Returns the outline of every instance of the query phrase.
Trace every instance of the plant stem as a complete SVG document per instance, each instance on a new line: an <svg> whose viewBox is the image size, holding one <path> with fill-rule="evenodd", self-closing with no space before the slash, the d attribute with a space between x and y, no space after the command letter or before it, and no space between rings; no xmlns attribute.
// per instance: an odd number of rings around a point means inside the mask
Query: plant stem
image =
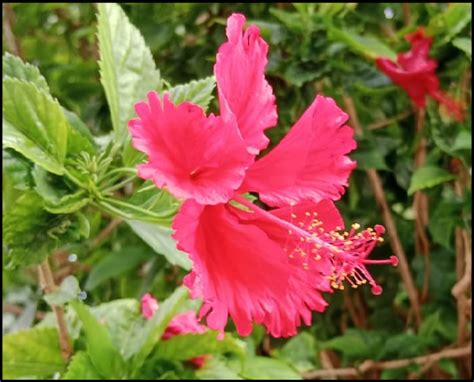
<svg viewBox="0 0 474 382"><path fill-rule="evenodd" d="M390 239L390 243L393 251L399 260L399 267L403 282L405 286L415 317L417 328L421 323L421 313L420 304L418 299L418 295L408 263L407 257L401 243L391 211L386 199L381 179L375 169L368 169L366 173L374 193L377 203L382 211L382 215L386 229ZM352 124L357 134L362 135L363 131L359 122L355 106L351 97L344 95L344 102Z"/></svg>
<svg viewBox="0 0 474 382"><path fill-rule="evenodd" d="M55 315L58 326L58 331L60 347L62 356L66 362L69 360L73 352L70 339L68 334L67 327L64 315L64 310L62 306L52 305L52 309ZM49 263L48 258L46 258L42 264L38 266L38 272L39 276L40 284L43 290L46 294L51 293L56 289L56 285L53 276Z"/></svg>

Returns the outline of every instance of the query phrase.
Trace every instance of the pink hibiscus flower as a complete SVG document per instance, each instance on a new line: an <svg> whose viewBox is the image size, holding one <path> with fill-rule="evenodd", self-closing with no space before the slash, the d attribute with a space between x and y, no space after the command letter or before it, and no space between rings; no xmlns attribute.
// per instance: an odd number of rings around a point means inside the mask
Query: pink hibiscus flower
<svg viewBox="0 0 474 382"><path fill-rule="evenodd" d="M269 144L263 130L276 125L276 107L272 89L264 77L268 47L255 25L243 30L245 16L234 14L228 18L227 31L228 40L220 47L214 69L217 85L221 116L206 116L200 107L187 102L174 106L166 95L162 98L152 91L148 96L148 102L137 103L138 118L131 120L129 126L135 147L149 155L148 163L139 166L139 176L153 180L158 187L166 187L176 196L185 200L173 223L178 248L188 253L193 263L193 270L184 280L192 295L204 299L199 318L206 316L208 327L222 332L230 315L240 335L251 334L253 322L263 324L274 337L295 335L301 323L311 324L311 311L323 312L327 305L321 293L344 288L343 280L353 287L369 282L375 295L383 291L368 272L366 265L381 263L396 264L397 259L369 260L368 256L380 238L384 227L378 226L360 232L357 224L348 232L342 232L344 224L333 202L343 195L350 174L357 164L346 155L356 147L352 129L345 124L349 117L330 98L318 96L281 142L270 153L255 161L255 155ZM240 195L247 192L258 193L261 200L275 209L268 212Z"/></svg>
<svg viewBox="0 0 474 382"><path fill-rule="evenodd" d="M186 311L188 312L181 313L177 315L170 321L161 338L165 340L169 339L177 335L195 333L197 334L204 333L208 330L204 325L199 324L198 320L194 311ZM159 308L158 302L151 294L147 293L140 300L142 316L146 319L151 319ZM191 359L190 361L199 368L202 367L207 357L205 354Z"/></svg>
<svg viewBox="0 0 474 382"><path fill-rule="evenodd" d="M429 53L432 43L432 37L426 36L424 29L420 27L414 32L406 36L406 40L411 43L411 49L406 52L398 54L396 63L390 59L380 57L376 59L377 66L395 83L404 89L417 107L422 108L426 107L426 97L429 95L445 106L455 119L459 121L463 120L463 110L462 105L449 97L440 90L439 80L435 72L438 65L436 61L429 58Z"/></svg>

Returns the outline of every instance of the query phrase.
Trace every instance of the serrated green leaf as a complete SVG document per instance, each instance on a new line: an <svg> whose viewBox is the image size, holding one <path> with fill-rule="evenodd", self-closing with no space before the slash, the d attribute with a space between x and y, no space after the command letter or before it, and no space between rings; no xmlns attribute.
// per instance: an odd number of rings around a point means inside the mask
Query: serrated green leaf
<svg viewBox="0 0 474 382"><path fill-rule="evenodd" d="M175 240L171 237L173 232L171 228L155 224L147 223L139 221L129 220L127 222L134 232L157 253L163 255L171 263L179 266L186 270L191 270L191 263L187 254L177 249Z"/></svg>
<svg viewBox="0 0 474 382"><path fill-rule="evenodd" d="M120 6L114 3L98 3L98 37L99 41L101 82L104 88L111 114L112 122L115 133L115 142L122 145L128 135L127 125L128 120L134 116L133 105L145 97L148 91L154 90L159 91L161 87L160 74L156 67L151 53L138 29L130 23L128 18Z"/></svg>
<svg viewBox="0 0 474 382"><path fill-rule="evenodd" d="M129 354L135 354L132 360L132 368L133 372L137 372L163 334L169 322L176 314L187 298L188 294L187 288L179 287L174 291L172 295L161 304L157 313L135 334L135 338L129 344Z"/></svg>
<svg viewBox="0 0 474 382"><path fill-rule="evenodd" d="M67 120L69 124L68 135L68 140L67 155L68 157L76 155L84 151L90 154L96 153L97 151L93 136L88 128L76 114L68 110L63 108L63 111Z"/></svg>
<svg viewBox="0 0 474 382"><path fill-rule="evenodd" d="M38 89L43 91L47 94L49 94L50 90L45 78L41 74L36 66L24 62L18 57L6 52L3 57L3 74L2 78L4 79L8 77L17 79L26 82L30 82L35 85Z"/></svg>
<svg viewBox="0 0 474 382"><path fill-rule="evenodd" d="M202 334L184 334L175 336L166 340L160 341L155 348L152 355L156 359L174 361L185 361L201 355L223 353L231 352L242 357L246 355L245 343L233 337L229 334L225 335L224 339L217 339L218 333L214 331L210 331Z"/></svg>
<svg viewBox="0 0 474 382"><path fill-rule="evenodd" d="M57 372L62 372L65 366L59 346L59 340L56 328L34 328L16 332L3 337L2 344L3 348L2 361L3 368L2 373L3 378L8 379L20 378L24 379L43 378L50 378Z"/></svg>
<svg viewBox="0 0 474 382"><path fill-rule="evenodd" d="M329 38L338 41L345 43L348 47L356 53L361 54L370 59L374 59L378 57L385 57L396 61L396 53L374 36L362 36L351 30L345 30L330 26L328 31L329 33Z"/></svg>
<svg viewBox="0 0 474 382"><path fill-rule="evenodd" d="M79 282L74 276L70 275L65 278L57 289L51 293L45 295L44 298L46 302L50 305L62 305L77 298L77 297L81 290L79 286Z"/></svg>
<svg viewBox="0 0 474 382"><path fill-rule="evenodd" d="M436 166L431 165L427 165L419 168L413 174L410 182L410 186L408 190L408 195L411 195L417 191L423 189L430 188L445 182L450 181L456 178L456 176L441 168Z"/></svg>
<svg viewBox="0 0 474 382"><path fill-rule="evenodd" d="M63 166L66 155L67 146L68 124L61 107L55 99L41 91L33 84L6 77L3 82L3 147L9 147L19 152L29 159L51 172L60 175L64 172Z"/></svg>
<svg viewBox="0 0 474 382"><path fill-rule="evenodd" d="M171 100L177 105L185 101L191 102L195 104L200 105L206 111L210 101L214 98L212 94L214 90L215 86L215 80L214 76L211 76L200 80L194 80L188 83L180 85L175 86L167 91L170 95Z"/></svg>
<svg viewBox="0 0 474 382"><path fill-rule="evenodd" d="M82 323L86 339L87 349L87 353L90 359L97 371L103 378L110 379L119 378L123 376L124 368L124 363L122 358L117 350L114 346L107 328L99 323L94 316L84 304L78 301L71 301L71 306L73 307Z"/></svg>
<svg viewBox="0 0 474 382"><path fill-rule="evenodd" d="M68 366L66 373L62 377L63 380L98 380L102 378L95 368L87 353L83 351L78 351L72 358Z"/></svg>

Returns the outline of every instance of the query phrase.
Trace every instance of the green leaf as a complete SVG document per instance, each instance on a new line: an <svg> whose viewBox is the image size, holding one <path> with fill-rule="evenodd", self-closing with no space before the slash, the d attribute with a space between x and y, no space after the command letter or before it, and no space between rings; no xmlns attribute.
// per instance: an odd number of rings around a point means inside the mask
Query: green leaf
<svg viewBox="0 0 474 382"><path fill-rule="evenodd" d="M175 240L171 236L173 231L172 229L161 225L142 222L140 221L128 220L127 222L134 232L157 253L163 255L171 264L179 266L186 270L191 270L191 263L187 254L177 249Z"/></svg>
<svg viewBox="0 0 474 382"><path fill-rule="evenodd" d="M197 378L204 380L222 379L229 380L240 380L242 379L234 370L227 366L225 362L217 357L213 356L206 360L203 366L196 371Z"/></svg>
<svg viewBox="0 0 474 382"><path fill-rule="evenodd" d="M76 312L83 325L83 329L85 334L87 347L87 353L90 359L97 371L103 378L110 379L119 378L123 376L124 368L124 363L122 358L113 344L109 333L106 327L98 322L94 316L84 304L78 301L71 301L71 305Z"/></svg>
<svg viewBox="0 0 474 382"><path fill-rule="evenodd" d="M75 212L79 210L88 204L92 200L87 194L86 190L79 190L73 194L69 194L62 197L55 203L52 204L47 202L45 204L45 209L49 212L56 214L67 214Z"/></svg>
<svg viewBox="0 0 474 382"><path fill-rule="evenodd" d="M129 354L135 354L132 361L132 368L133 372L137 372L163 334L169 322L176 314L187 298L188 294L187 288L179 287L173 293L173 294L160 305L159 309L152 319L148 320L141 330L135 333L135 337L129 345Z"/></svg>
<svg viewBox="0 0 474 382"><path fill-rule="evenodd" d="M419 168L414 173L411 179L410 186L408 190L408 195L411 195L417 191L420 190L433 187L442 183L456 179L456 176L441 168L436 166L431 165L427 165Z"/></svg>
<svg viewBox="0 0 474 382"><path fill-rule="evenodd" d="M111 114L112 122L115 133L115 142L122 145L128 135L127 125L128 121L134 114L133 105L145 97L148 91L161 89L160 74L156 67L151 53L138 29L132 25L123 10L118 4L110 3L98 3L98 34L100 53L100 62L101 82L104 88Z"/></svg>
<svg viewBox="0 0 474 382"><path fill-rule="evenodd" d="M442 245L448 249L452 248L452 238L455 226L462 226L462 200L452 197L450 198L446 198L433 207L432 211L430 213L430 219L428 225L429 231L434 242Z"/></svg>
<svg viewBox="0 0 474 382"><path fill-rule="evenodd" d="M283 359L295 367L298 371L303 372L314 368L315 366L314 361L316 353L316 342L314 336L306 332L303 332L298 335L290 339L278 352L278 357Z"/></svg>
<svg viewBox="0 0 474 382"><path fill-rule="evenodd" d="M445 37L437 40L436 45L444 45L450 41L471 21L472 15L472 4L466 3L453 3L448 7L447 11L438 14L430 20L430 22L427 28L427 33L430 35L441 35Z"/></svg>
<svg viewBox="0 0 474 382"><path fill-rule="evenodd" d="M3 139L3 147L9 147L19 152L29 159L51 172L60 175L64 173L63 166L66 155L68 128L68 123L58 102L50 96L41 91L33 84L14 79L8 78L3 80Z"/></svg>
<svg viewBox="0 0 474 382"><path fill-rule="evenodd" d="M185 101L191 102L200 105L205 111L209 105L210 101L214 98L212 94L214 90L215 86L215 80L214 76L212 76L199 80L194 80L188 83L176 86L168 90L171 100L177 105Z"/></svg>
<svg viewBox="0 0 474 382"><path fill-rule="evenodd" d="M4 336L2 343L3 348L2 361L3 370L2 374L3 378L8 379L20 378L25 379L30 379L34 378L43 379L51 378L57 372L62 372L65 366L59 346L59 340L56 328L33 328L20 331Z"/></svg>
<svg viewBox="0 0 474 382"><path fill-rule="evenodd" d="M469 38L461 37L453 40L452 43L454 46L466 53L466 54L471 60L472 54L472 40Z"/></svg>
<svg viewBox="0 0 474 382"><path fill-rule="evenodd" d="M371 332L354 329L347 329L343 335L322 343L322 348L328 348L337 350L341 352L346 356L350 358L373 358L378 354L378 350L384 340L380 333L373 331Z"/></svg>
<svg viewBox="0 0 474 382"><path fill-rule="evenodd" d="M379 147L372 142L366 139L358 141L358 148L355 152L351 153L351 158L357 161L357 169L360 170L376 169L381 170L389 170L384 157Z"/></svg>
<svg viewBox="0 0 474 382"><path fill-rule="evenodd" d="M88 152L90 154L95 154L97 150L96 147L93 136L88 128L76 114L68 110L63 108L63 111L69 123L67 155L68 157L76 155L84 151Z"/></svg>
<svg viewBox="0 0 474 382"><path fill-rule="evenodd" d="M78 351L72 358L69 364L66 373L62 377L63 380L100 380L101 378L100 374L98 373L93 364L87 353L83 351Z"/></svg>
<svg viewBox="0 0 474 382"><path fill-rule="evenodd" d="M356 53L360 54L372 60L378 57L385 57L396 61L396 53L375 37L371 36L361 36L353 31L340 29L330 26L328 30L329 34L329 38L338 41L345 43L348 47Z"/></svg>
<svg viewBox="0 0 474 382"><path fill-rule="evenodd" d="M399 333L401 334L392 335L388 341L384 342L383 346L378 349L378 359L385 359L409 357L413 357L417 355L421 354L427 350L427 346L426 342L423 338L412 333Z"/></svg>
<svg viewBox="0 0 474 382"><path fill-rule="evenodd" d="M32 163L23 156L15 151L10 149L7 149L2 151L2 160L4 174L5 178L3 179L10 183L17 190L25 190L32 189L33 185L33 181L31 173L33 168Z"/></svg>
<svg viewBox="0 0 474 382"><path fill-rule="evenodd" d="M3 74L2 78L4 79L8 77L13 78L26 82L30 82L36 86L40 90L44 92L49 94L50 90L45 78L41 74L36 66L24 62L18 57L6 52L3 57Z"/></svg>
<svg viewBox="0 0 474 382"><path fill-rule="evenodd" d="M105 281L118 276L128 271L137 267L137 266L145 261L150 259L150 254L145 251L140 247L126 246L120 250L112 252L106 256L93 267L86 282L85 287L86 290L92 290L101 284Z"/></svg>
<svg viewBox="0 0 474 382"><path fill-rule="evenodd" d="M61 283L58 289L44 296L45 301L50 305L62 305L68 302L76 299L81 290L79 286L79 282L74 276L70 275L65 278Z"/></svg>
<svg viewBox="0 0 474 382"><path fill-rule="evenodd" d="M236 354L243 358L246 354L245 343L233 337L227 333L222 340L217 339L218 333L214 331L210 331L200 334L188 334L178 335L158 343L153 352L153 357L160 360L179 361L185 361L201 355L231 352Z"/></svg>
<svg viewBox="0 0 474 382"><path fill-rule="evenodd" d="M291 380L298 380L302 379L301 377L292 367L280 360L266 357L257 356L255 357L247 357L239 374L245 379L268 379Z"/></svg>

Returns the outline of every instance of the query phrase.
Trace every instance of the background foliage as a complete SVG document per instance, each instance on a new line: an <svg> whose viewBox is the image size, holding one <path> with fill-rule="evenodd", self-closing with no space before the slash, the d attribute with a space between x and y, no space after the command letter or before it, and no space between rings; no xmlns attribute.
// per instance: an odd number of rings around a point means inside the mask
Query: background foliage
<svg viewBox="0 0 474 382"><path fill-rule="evenodd" d="M98 18L96 6L89 4L36 4L5 4L3 10L3 113L4 117L3 184L3 350L4 377L121 378L298 378L311 370L356 366L367 360L381 361L414 357L469 343L471 323L465 296L454 298L451 288L464 274L464 253L470 249L471 215L471 4L228 4L124 4L119 8L103 5ZM215 336L188 336L170 343L157 341L174 312L196 307L178 287L191 264L173 245L169 224L179 205L170 195L150 187L126 171L141 159L131 147L123 124L130 116L132 105L150 89L169 90L176 101L188 99L217 111L212 73L217 48L224 40L225 19L231 12L241 12L260 27L271 48L267 76L277 96L279 125L268 132L275 145L319 92L332 97L347 111L348 100L353 103L363 134L358 136L358 150L351 156L359 162L345 197L337 204L347 222L358 221L363 227L383 222L365 170L377 170L407 258L421 306L421 320L418 324L398 269L383 267L373 270L385 293L375 298L366 287L328 295L329 309L323 314L314 314L314 324L289 340L269 339L260 327L248 338L238 339L231 326L224 342L216 342ZM382 55L391 57L409 47L403 36L421 25L435 38L431 55L439 61L438 72L444 90L465 103L467 119L456 124L436 103L429 102L423 129L416 129L417 114L405 93L374 67L373 58ZM409 378L471 378L469 356L395 368L370 369L363 374L370 379ZM47 304L65 307L68 329L74 342L74 356L68 364L62 359L54 319ZM58 289L43 298L35 267L49 255ZM418 190L427 194L429 216L424 229L428 251L417 245L417 216L421 209L413 201ZM150 291L162 302L159 315L145 325L139 313L138 298ZM186 358L202 354L214 355L198 371L184 361L183 349L187 349ZM426 161L420 170L414 167L415 156L421 141L426 141ZM376 250L376 256L389 257L393 252L387 243ZM136 86L127 87L134 64ZM9 52L35 66L28 66L4 52ZM32 126L39 120L44 128L39 134ZM123 67L113 66L122 59L127 60Z"/></svg>

